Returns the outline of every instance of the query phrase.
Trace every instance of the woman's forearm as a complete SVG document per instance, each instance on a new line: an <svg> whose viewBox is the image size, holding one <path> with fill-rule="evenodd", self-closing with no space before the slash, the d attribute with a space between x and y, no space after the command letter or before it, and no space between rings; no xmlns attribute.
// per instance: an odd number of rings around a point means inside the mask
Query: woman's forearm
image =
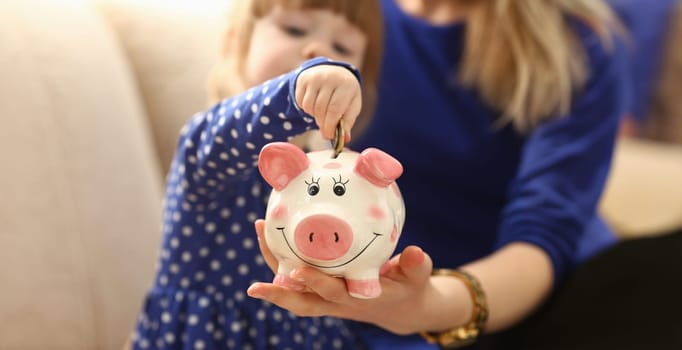
<svg viewBox="0 0 682 350"><path fill-rule="evenodd" d="M480 283L486 296L489 314L485 328L485 332L493 332L505 329L517 323L536 309L550 292L553 279L551 261L543 250L532 244L519 242L509 244L487 257L460 267L474 276ZM452 328L465 323L471 318L473 303L465 285L454 277L436 276L432 277L433 293L427 307L433 311L434 316L428 324L429 331L437 331Z"/></svg>

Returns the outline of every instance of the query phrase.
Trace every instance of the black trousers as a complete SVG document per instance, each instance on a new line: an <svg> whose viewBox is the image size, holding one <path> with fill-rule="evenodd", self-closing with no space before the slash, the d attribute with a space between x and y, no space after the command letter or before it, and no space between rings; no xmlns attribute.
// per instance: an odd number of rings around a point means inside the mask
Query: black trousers
<svg viewBox="0 0 682 350"><path fill-rule="evenodd" d="M682 350L682 229L654 237L626 240L586 262L557 290L539 310L519 325L507 331L483 336L478 342L465 349L488 350L509 349L538 350L574 350L611 349Z"/></svg>

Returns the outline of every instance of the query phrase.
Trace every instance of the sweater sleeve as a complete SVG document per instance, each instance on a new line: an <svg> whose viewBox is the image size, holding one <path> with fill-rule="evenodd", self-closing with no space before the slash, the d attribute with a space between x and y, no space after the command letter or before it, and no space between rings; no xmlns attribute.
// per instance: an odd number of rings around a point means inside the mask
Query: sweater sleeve
<svg viewBox="0 0 682 350"><path fill-rule="evenodd" d="M625 108L627 92L625 86L625 65L622 56L623 45L618 40L611 52L602 47L595 36L591 36L586 49L590 76L581 92L575 95L569 114L543 124L536 128L525 143L517 173L509 188L509 201L502 214L498 247L513 241L523 241L536 244L547 252L553 264L555 284L563 279L567 269L572 265L579 241L588 224L595 219L597 205L609 171L618 125Z"/></svg>
<svg viewBox="0 0 682 350"><path fill-rule="evenodd" d="M313 118L298 107L295 101L295 86L298 76L305 70L318 65L337 65L348 68L360 81L360 73L351 65L322 57L318 57L307 61L295 70L265 82L246 91L239 95L223 100L206 111L195 114L184 126L181 130L171 171L171 182L177 182L182 189L194 188L199 196L206 194L215 196L227 187L248 177L256 167L260 150L265 144L276 141L286 141L308 130L317 128Z"/></svg>

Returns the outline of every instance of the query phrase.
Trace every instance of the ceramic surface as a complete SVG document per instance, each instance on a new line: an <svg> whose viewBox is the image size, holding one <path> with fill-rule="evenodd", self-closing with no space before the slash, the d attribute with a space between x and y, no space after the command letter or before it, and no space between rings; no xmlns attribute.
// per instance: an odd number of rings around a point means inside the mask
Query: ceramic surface
<svg viewBox="0 0 682 350"><path fill-rule="evenodd" d="M373 298L382 293L378 278L381 265L387 261L394 251L402 229L405 217L404 202L395 181L402 173L403 167L395 158L376 148L369 148L360 153L346 149L334 159L332 150L305 153L293 144L282 142L276 142L264 146L259 157L259 169L263 177L273 188L267 207L265 237L268 246L278 260L279 264L274 283L296 289L302 288L301 284L288 276L292 270L303 265L312 266L328 274L344 277L350 294L359 298Z"/></svg>

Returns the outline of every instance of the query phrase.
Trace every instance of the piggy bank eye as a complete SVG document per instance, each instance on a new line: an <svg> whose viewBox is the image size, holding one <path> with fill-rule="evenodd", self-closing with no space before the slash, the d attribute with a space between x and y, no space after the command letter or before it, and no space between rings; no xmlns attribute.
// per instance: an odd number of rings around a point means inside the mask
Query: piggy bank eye
<svg viewBox="0 0 682 350"><path fill-rule="evenodd" d="M318 194L320 190L319 183L319 179L311 178L310 182L306 181L305 182L307 186L308 186L307 191L310 196L314 196Z"/></svg>
<svg viewBox="0 0 682 350"><path fill-rule="evenodd" d="M310 196L314 196L318 194L320 190L319 187L319 185L315 183L311 183L313 184L309 184L308 187L307 191Z"/></svg>
<svg viewBox="0 0 682 350"><path fill-rule="evenodd" d="M333 188L334 193L338 196L342 196L345 194L346 190L345 185L340 183L338 183L334 185Z"/></svg>
<svg viewBox="0 0 682 350"><path fill-rule="evenodd" d="M340 174L338 179L334 178L333 179L334 182L333 187L333 192L338 196L343 196L346 192L346 188L345 186L348 182L348 180L344 181L343 180Z"/></svg>

